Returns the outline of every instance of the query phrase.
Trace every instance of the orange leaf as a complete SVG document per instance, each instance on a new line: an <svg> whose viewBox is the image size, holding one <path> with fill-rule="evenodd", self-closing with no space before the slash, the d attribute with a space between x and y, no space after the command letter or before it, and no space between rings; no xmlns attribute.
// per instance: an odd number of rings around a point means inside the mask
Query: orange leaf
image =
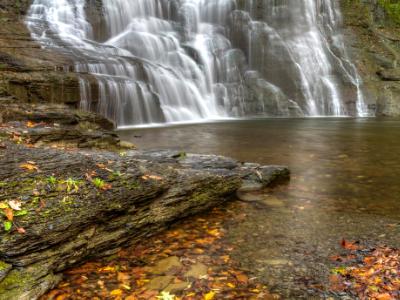
<svg viewBox="0 0 400 300"><path fill-rule="evenodd" d="M117 277L118 281L123 282L129 281L130 277L129 274L121 272L118 272Z"/></svg>
<svg viewBox="0 0 400 300"><path fill-rule="evenodd" d="M35 122L29 121L27 123L26 121L26 125L28 128L32 128L36 127L37 124L33 123Z"/></svg>
<svg viewBox="0 0 400 300"><path fill-rule="evenodd" d="M4 210L6 217L9 221L12 221L14 216L13 211L13 210L9 208L5 208Z"/></svg>
<svg viewBox="0 0 400 300"><path fill-rule="evenodd" d="M105 184L100 188L105 191L112 189L112 185L110 184Z"/></svg>
<svg viewBox="0 0 400 300"><path fill-rule="evenodd" d="M70 298L71 297L67 294L62 294L58 296L57 295L56 300L65 300Z"/></svg>
<svg viewBox="0 0 400 300"><path fill-rule="evenodd" d="M248 277L244 274L237 274L236 277L239 282L243 284L247 284L248 282Z"/></svg>
<svg viewBox="0 0 400 300"><path fill-rule="evenodd" d="M374 257L365 257L364 259L364 263L369 264L370 264L374 261Z"/></svg>
<svg viewBox="0 0 400 300"><path fill-rule="evenodd" d="M356 250L360 248L356 245L355 246L355 242L351 242L347 241L344 239L342 239L341 244L341 245L344 249L351 250Z"/></svg>
<svg viewBox="0 0 400 300"><path fill-rule="evenodd" d="M392 298L391 295L388 293L383 293L385 294L380 294L377 296L376 297L377 300L394 300L393 296Z"/></svg>

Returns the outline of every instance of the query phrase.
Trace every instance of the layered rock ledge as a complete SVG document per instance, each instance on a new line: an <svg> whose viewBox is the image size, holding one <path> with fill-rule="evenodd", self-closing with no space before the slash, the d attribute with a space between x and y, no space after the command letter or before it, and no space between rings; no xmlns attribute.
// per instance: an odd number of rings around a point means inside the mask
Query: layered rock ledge
<svg viewBox="0 0 400 300"><path fill-rule="evenodd" d="M284 167L241 163L226 157L189 154L169 151L155 151L145 152L133 150L121 153L91 150L64 150L28 147L3 140L0 151L0 202L3 207L15 199L21 210L14 210L13 224L11 230L0 229L0 299L36 299L61 280L61 271L95 256L112 254L124 245L137 243L149 236L166 229L172 222L221 204L233 197L238 189L248 186L262 188L289 177L289 170ZM7 221L6 216L2 216L2 222Z"/></svg>

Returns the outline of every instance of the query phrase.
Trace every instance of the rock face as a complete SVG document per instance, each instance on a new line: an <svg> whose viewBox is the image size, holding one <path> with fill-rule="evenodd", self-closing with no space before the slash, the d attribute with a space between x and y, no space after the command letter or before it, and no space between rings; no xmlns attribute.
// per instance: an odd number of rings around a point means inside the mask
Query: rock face
<svg viewBox="0 0 400 300"><path fill-rule="evenodd" d="M137 242L166 228L171 222L200 212L222 203L230 198L244 181L248 182L254 180L264 186L289 177L289 171L283 167L271 167L267 168L256 165L247 166L230 159L217 156L193 155L167 151L154 151L150 152L128 151L122 155L112 152L80 151L64 151L40 148L29 148L5 141L3 136L3 142L0 151L0 202L4 204L13 199L18 199L25 213L22 217L15 214L12 229L8 232L2 229L0 235L0 299L36 299L60 280L60 272L73 265L95 256L112 254L125 244ZM25 233L18 233L18 229L24 228Z"/></svg>
<svg viewBox="0 0 400 300"><path fill-rule="evenodd" d="M68 58L49 50L43 49L32 38L25 24L25 18L31 2L30 0L2 0L0 4L0 25L1 29L0 50L0 99L11 99L15 101L58 103L65 103L77 106L80 100L79 85L79 81L75 74L68 72L72 63Z"/></svg>
<svg viewBox="0 0 400 300"><path fill-rule="evenodd" d="M400 69L398 64L400 56L400 31L399 24L395 23L384 9L380 6L378 1L373 0L359 1L346 0L341 2L343 12L348 44L351 46L353 60L357 66L364 83L365 98L369 105L370 109L375 110L377 116L400 116Z"/></svg>
<svg viewBox="0 0 400 300"><path fill-rule="evenodd" d="M112 122L96 114L72 109L66 105L56 104L41 104L13 103L12 101L3 99L0 103L0 119L4 126L0 128L0 134L13 135L32 145L38 146L46 144L47 145L84 148L111 149L125 148L123 149L135 148L132 144L120 140L117 134L113 131L114 125Z"/></svg>
<svg viewBox="0 0 400 300"><path fill-rule="evenodd" d="M77 107L80 100L80 91L79 80L74 72L67 72L72 69L73 63L67 56L61 53L41 48L39 44L33 40L25 24L26 14L31 2L30 0L2 0L0 4L0 24L1 28L0 51L0 99L10 99L15 101L63 103ZM371 111L375 111L378 116L400 116L400 80L398 68L400 32L397 24L390 21L388 16L376 0L356 1L345 0L340 2L342 7L347 38L347 44L351 46L353 60L356 64L364 82L365 99ZM288 100L279 92L262 80L253 79L250 75L246 78L245 83L248 88L246 97L252 110L257 111L262 107L267 108L273 115L283 111L286 115L297 116L302 114L299 108ZM98 30L94 34L100 36L104 35L104 24L97 24L95 20L100 20L99 16L101 12L101 0L88 0L86 9L88 17ZM95 99L98 91L95 80L86 74L85 78L92 82L92 94ZM235 39L236 43L241 43L242 36L238 33ZM240 7L245 5L245 1L238 1Z"/></svg>

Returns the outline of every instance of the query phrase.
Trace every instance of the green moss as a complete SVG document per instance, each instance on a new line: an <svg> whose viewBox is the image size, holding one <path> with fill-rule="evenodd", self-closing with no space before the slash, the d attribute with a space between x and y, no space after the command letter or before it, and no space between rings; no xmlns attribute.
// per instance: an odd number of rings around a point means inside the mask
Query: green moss
<svg viewBox="0 0 400 300"><path fill-rule="evenodd" d="M2 261L0 261L0 272L4 271L11 268L11 265L6 263Z"/></svg>
<svg viewBox="0 0 400 300"><path fill-rule="evenodd" d="M32 280L32 275L27 272L23 272L19 270L12 270L3 280L0 284L0 291L4 289L10 289L22 286L31 280Z"/></svg>
<svg viewBox="0 0 400 300"><path fill-rule="evenodd" d="M393 21L397 24L400 25L400 2L397 0L378 0L378 4L382 7L391 19Z"/></svg>

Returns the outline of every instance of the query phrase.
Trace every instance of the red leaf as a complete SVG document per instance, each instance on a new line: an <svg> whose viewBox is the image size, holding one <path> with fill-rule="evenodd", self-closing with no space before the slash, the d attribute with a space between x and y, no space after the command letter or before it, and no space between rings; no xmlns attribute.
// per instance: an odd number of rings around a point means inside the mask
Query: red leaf
<svg viewBox="0 0 400 300"><path fill-rule="evenodd" d="M354 243L356 242L351 242L347 241L344 239L342 239L341 244L341 245L344 249L351 250L356 250L360 248Z"/></svg>

